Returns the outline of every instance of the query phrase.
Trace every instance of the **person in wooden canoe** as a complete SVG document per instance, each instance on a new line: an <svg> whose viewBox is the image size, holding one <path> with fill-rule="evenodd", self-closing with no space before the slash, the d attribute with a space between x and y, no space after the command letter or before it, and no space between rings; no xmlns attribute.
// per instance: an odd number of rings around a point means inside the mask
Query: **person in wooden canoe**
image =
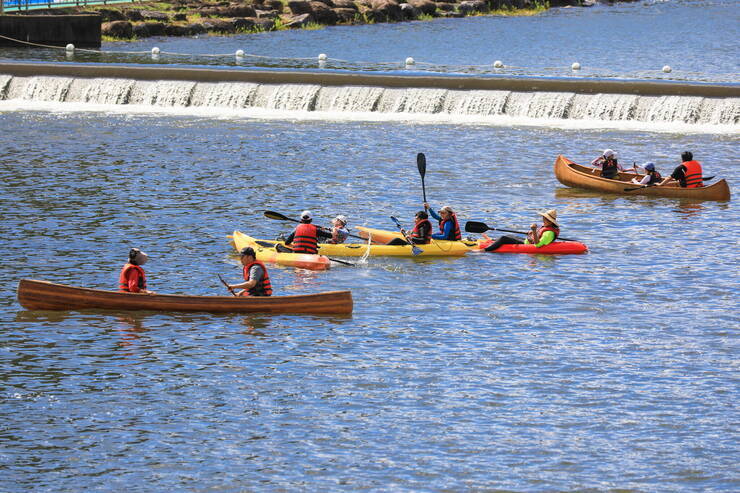
<svg viewBox="0 0 740 493"><path fill-rule="evenodd" d="M634 178L630 182L637 184L647 186L651 186L656 185L662 181L662 177L658 171L657 171L653 162L647 162L642 166L645 171L645 175L642 179Z"/></svg>
<svg viewBox="0 0 740 493"><path fill-rule="evenodd" d="M286 247L292 245L292 249L294 253L298 253L317 254L319 238L326 239L331 238L331 233L312 224L312 213L306 209L301 215L300 223L290 235L286 238L285 243Z"/></svg>
<svg viewBox="0 0 740 493"><path fill-rule="evenodd" d="M439 222L440 232L431 235L432 239L454 241L461 241L462 237L457 217L453 210L450 206L444 206L436 214L429 204L425 202L423 205L430 215Z"/></svg>
<svg viewBox="0 0 740 493"><path fill-rule="evenodd" d="M148 258L147 254L137 248L132 248L129 252L128 261L123 267L119 275L119 291L135 293L142 293L151 294L154 292L147 290L146 276L142 266L147 262Z"/></svg>
<svg viewBox="0 0 740 493"><path fill-rule="evenodd" d="M257 260L255 250L251 247L245 247L240 252L240 259L243 266L243 275L245 282L228 286L229 290L242 289L237 295L240 296L272 296L272 288L271 283L267 269L263 263Z"/></svg>
<svg viewBox="0 0 740 493"><path fill-rule="evenodd" d="M674 169L673 173L661 181L658 186L662 186L673 181L677 181L682 188L692 188L703 187L703 170L700 162L694 160L692 152L688 151L684 151L681 155L682 163Z"/></svg>
<svg viewBox="0 0 740 493"><path fill-rule="evenodd" d="M552 209L545 212L537 212L543 219L543 225L538 227L538 224L532 224L526 240L524 241L508 236L502 236L484 250L489 252L497 249L501 246L507 244L533 244L538 248L550 244L558 238L560 230L557 220L557 214L556 210Z"/></svg>
<svg viewBox="0 0 740 493"><path fill-rule="evenodd" d="M601 169L601 175L603 178L612 179L616 177L619 173L625 171L623 167L618 162L617 153L610 149L605 149L603 154L594 159L591 163L593 167L592 174L598 169Z"/></svg>
<svg viewBox="0 0 740 493"><path fill-rule="evenodd" d="M401 229L401 233L406 237L408 237L412 244L426 244L430 243L432 236L432 225L428 218L427 212L423 211L418 211L415 215L415 224L413 230L409 232L404 229ZM408 245L409 243L404 238L394 238L386 243L389 245Z"/></svg>
<svg viewBox="0 0 740 493"><path fill-rule="evenodd" d="M332 244L340 244L345 242L349 235L349 232L346 227L347 223L347 218L343 215L337 215L332 221L331 237L325 242Z"/></svg>

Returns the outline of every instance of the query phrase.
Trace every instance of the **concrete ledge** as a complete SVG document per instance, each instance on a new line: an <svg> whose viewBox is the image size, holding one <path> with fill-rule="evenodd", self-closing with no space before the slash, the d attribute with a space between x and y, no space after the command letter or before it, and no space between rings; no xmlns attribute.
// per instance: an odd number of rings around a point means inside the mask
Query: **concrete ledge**
<svg viewBox="0 0 740 493"><path fill-rule="evenodd" d="M177 80L203 82L248 82L266 84L311 84L327 86L371 86L409 88L437 88L459 90L492 90L556 92L630 94L660 96L690 96L724 98L729 97L740 97L740 84L724 83L698 83L660 81L518 77L474 77L418 75L399 75L356 73L256 70L237 70L139 66L37 63L0 63L0 74L19 76L57 76L83 78L120 78L140 80Z"/></svg>
<svg viewBox="0 0 740 493"><path fill-rule="evenodd" d="M69 42L77 47L92 48L99 48L101 44L101 15L0 15L0 35L5 37L36 44L65 47ZM19 43L0 37L0 46L30 46L23 43Z"/></svg>

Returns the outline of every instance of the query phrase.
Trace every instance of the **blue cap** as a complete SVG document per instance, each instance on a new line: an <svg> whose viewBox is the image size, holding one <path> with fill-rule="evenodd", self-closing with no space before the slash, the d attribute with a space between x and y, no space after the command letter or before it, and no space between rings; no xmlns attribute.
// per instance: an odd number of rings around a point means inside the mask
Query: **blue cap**
<svg viewBox="0 0 740 493"><path fill-rule="evenodd" d="M648 162L643 166L645 170L652 171L656 170L655 169L655 166L653 162Z"/></svg>

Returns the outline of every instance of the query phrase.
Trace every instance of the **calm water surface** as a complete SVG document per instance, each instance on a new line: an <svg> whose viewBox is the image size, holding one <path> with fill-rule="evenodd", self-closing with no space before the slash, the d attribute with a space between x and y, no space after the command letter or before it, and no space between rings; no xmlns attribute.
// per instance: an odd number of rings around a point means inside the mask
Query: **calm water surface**
<svg viewBox="0 0 740 493"><path fill-rule="evenodd" d="M551 165L559 152L583 163L610 146L627 162L654 160L662 173L671 172L682 150L691 149L709 174L727 178L736 193L738 134L719 135L461 125L223 119L180 116L15 111L0 113L0 244L3 254L0 305L0 491L249 491L256 490L499 491L733 491L738 489L738 247L736 202L685 203L679 200L604 196L563 188L554 178ZM509 229L526 229L543 209L556 208L566 237L580 239L591 247L587 255L557 257L485 254L433 260L371 258L365 263L318 273L271 267L276 295L351 288L356 304L352 317L25 311L15 300L16 281L26 277L99 288L113 288L129 247L137 245L149 253L150 288L162 293L225 294L216 274L237 281L241 270L225 236L236 229L269 239L292 226L261 217L265 208L295 216L308 207L322 225L339 212L350 216L350 223L391 229L390 214L409 220L421 205L421 186L415 163L416 152L427 153L427 197L434 206L453 205L461 218Z"/></svg>

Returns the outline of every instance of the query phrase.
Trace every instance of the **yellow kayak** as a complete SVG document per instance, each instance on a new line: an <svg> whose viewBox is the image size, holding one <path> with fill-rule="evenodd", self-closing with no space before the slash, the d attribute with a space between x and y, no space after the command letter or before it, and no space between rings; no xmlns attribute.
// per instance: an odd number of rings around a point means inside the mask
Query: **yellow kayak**
<svg viewBox="0 0 740 493"><path fill-rule="evenodd" d="M438 240L433 240L428 244L417 245L417 247L437 253L431 253L431 255L462 255L466 252L472 249L477 249L479 243L477 240L471 241L466 240L460 241ZM380 242L384 243L390 241L395 238L403 238L403 235L398 231L390 231L359 226L355 228L359 231L359 237L368 238L370 234L373 242Z"/></svg>
<svg viewBox="0 0 740 493"><path fill-rule="evenodd" d="M370 256L388 256L405 257L420 256L424 257L439 256L462 256L474 246L478 244L474 242L470 242L470 247L461 242L439 241L434 240L431 244L414 245L423 252L414 256L411 245L393 245L358 243L330 244L324 243L319 243L319 253L323 255L341 257L359 257L367 254ZM263 245L272 244L279 244L283 245L285 243L272 240L254 240Z"/></svg>
<svg viewBox="0 0 740 493"><path fill-rule="evenodd" d="M234 231L231 240L234 248L238 251L248 246L254 248L258 260L265 262L313 270L325 270L330 268L330 261L325 255L320 255L297 253L286 253L278 252L273 248L267 248L256 243L256 239L238 231Z"/></svg>

